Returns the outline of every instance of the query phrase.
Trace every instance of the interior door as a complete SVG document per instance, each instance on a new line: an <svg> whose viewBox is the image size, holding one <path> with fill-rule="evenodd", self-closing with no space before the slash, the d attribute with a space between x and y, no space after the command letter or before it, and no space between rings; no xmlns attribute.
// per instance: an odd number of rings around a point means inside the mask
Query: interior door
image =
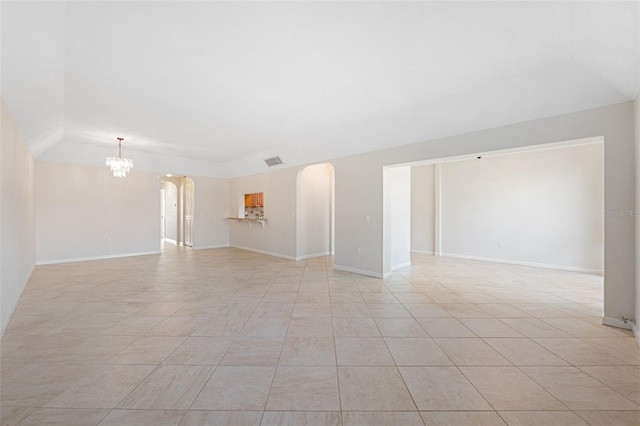
<svg viewBox="0 0 640 426"><path fill-rule="evenodd" d="M194 182L189 178L185 178L185 228L184 226L185 234L185 245L191 247L193 246L193 233L194 211Z"/></svg>
<svg viewBox="0 0 640 426"><path fill-rule="evenodd" d="M164 188L160 190L161 198L161 238L164 239L165 237L165 225L166 227L165 218L165 205L166 201Z"/></svg>

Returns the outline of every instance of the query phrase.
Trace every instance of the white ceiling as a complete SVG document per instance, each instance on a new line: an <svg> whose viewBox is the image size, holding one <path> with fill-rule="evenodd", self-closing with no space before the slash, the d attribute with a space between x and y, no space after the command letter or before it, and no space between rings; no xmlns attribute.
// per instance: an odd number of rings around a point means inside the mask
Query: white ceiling
<svg viewBox="0 0 640 426"><path fill-rule="evenodd" d="M265 170L262 159L279 154L287 165L300 164L632 100L639 91L639 2L192 2L1 1L2 93L37 158L102 165L104 155L115 153L117 136L125 137L124 151L139 167L204 174L233 176Z"/></svg>

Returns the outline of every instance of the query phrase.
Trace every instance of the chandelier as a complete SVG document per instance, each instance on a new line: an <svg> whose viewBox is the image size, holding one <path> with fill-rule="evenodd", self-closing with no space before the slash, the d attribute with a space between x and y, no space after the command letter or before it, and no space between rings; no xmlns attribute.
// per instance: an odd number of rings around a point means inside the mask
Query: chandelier
<svg viewBox="0 0 640 426"><path fill-rule="evenodd" d="M124 139L118 136L118 143L119 147L118 152L118 157L106 157L106 165L109 166L112 172L115 177L125 177L132 167L133 163L131 159L123 158L121 152L121 146Z"/></svg>

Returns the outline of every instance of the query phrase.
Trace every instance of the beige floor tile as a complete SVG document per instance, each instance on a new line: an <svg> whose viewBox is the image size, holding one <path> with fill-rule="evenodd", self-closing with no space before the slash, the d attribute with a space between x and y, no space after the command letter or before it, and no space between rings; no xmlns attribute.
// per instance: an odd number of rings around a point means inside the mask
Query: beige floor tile
<svg viewBox="0 0 640 426"><path fill-rule="evenodd" d="M534 341L573 365L625 365L625 362L600 349L588 344L577 338L533 338Z"/></svg>
<svg viewBox="0 0 640 426"><path fill-rule="evenodd" d="M297 294L295 301L295 303L306 304L326 304L330 303L330 294L325 288L324 284L316 284L312 287L308 285L302 286L300 291ZM312 292L311 288L315 289Z"/></svg>
<svg viewBox="0 0 640 426"><path fill-rule="evenodd" d="M417 319L420 324L427 332L430 337L477 337L474 333L462 324L458 319L452 318L419 318Z"/></svg>
<svg viewBox="0 0 640 426"><path fill-rule="evenodd" d="M353 284L355 292L330 292L330 300L331 304L364 304L364 300L362 297L361 293L357 291L357 287Z"/></svg>
<svg viewBox="0 0 640 426"><path fill-rule="evenodd" d="M509 361L492 348L480 338L435 338L434 340L438 346L442 349L455 365L462 366L507 366L512 364Z"/></svg>
<svg viewBox="0 0 640 426"><path fill-rule="evenodd" d="M416 318L450 318L452 315L439 305L435 304L416 304L412 303L410 304L405 304L406 309Z"/></svg>
<svg viewBox="0 0 640 426"><path fill-rule="evenodd" d="M213 367L205 366L160 366L120 403L118 408L131 409L158 409L185 410L189 408L207 381L213 370Z"/></svg>
<svg viewBox="0 0 640 426"><path fill-rule="evenodd" d="M13 406L32 407L42 406L59 395L73 384L79 381L93 370L92 366L80 364L42 363L24 363L16 366L9 370L3 372L0 382L0 406L5 407Z"/></svg>
<svg viewBox="0 0 640 426"><path fill-rule="evenodd" d="M284 342L284 338L237 338L231 345L226 354L220 363L222 365L251 365L255 366L276 365L278 362Z"/></svg>
<svg viewBox="0 0 640 426"><path fill-rule="evenodd" d="M331 307L332 313L332 317L336 318L339 317L371 317L371 313L370 313L366 304L362 303L332 303Z"/></svg>
<svg viewBox="0 0 640 426"><path fill-rule="evenodd" d="M637 426L640 422L640 411L612 411L609 410L605 411L577 411L576 413L591 426Z"/></svg>
<svg viewBox="0 0 640 426"><path fill-rule="evenodd" d="M448 303L440 305L454 317L459 319L464 318L491 318L490 314L482 309L480 305L473 304L467 303Z"/></svg>
<svg viewBox="0 0 640 426"><path fill-rule="evenodd" d="M369 304L367 305L372 316L376 318L396 318L411 317L411 313L400 303L396 304L386 304Z"/></svg>
<svg viewBox="0 0 640 426"><path fill-rule="evenodd" d="M487 402L457 368L453 367L400 367L400 371L419 410L491 410L491 406Z"/></svg>
<svg viewBox="0 0 640 426"><path fill-rule="evenodd" d="M375 322L372 318L333 318L334 335L337 337L380 337L381 335Z"/></svg>
<svg viewBox="0 0 640 426"><path fill-rule="evenodd" d="M579 417L574 413L570 411L501 411L500 414L509 426L587 426L587 424Z"/></svg>
<svg viewBox="0 0 640 426"><path fill-rule="evenodd" d="M292 314L294 305L293 303L260 303L252 314L251 317L268 318L290 318Z"/></svg>
<svg viewBox="0 0 640 426"><path fill-rule="evenodd" d="M290 365L327 366L336 364L336 357L334 339L327 337L290 337L285 339L284 346L280 358L279 365Z"/></svg>
<svg viewBox="0 0 640 426"><path fill-rule="evenodd" d="M607 327L601 326L596 326L577 318L545 318L544 321L574 337L619 337L619 334Z"/></svg>
<svg viewBox="0 0 640 426"><path fill-rule="evenodd" d="M67 389L48 403L46 407L67 408L115 408L121 400L149 375L153 370L155 366L143 365L111 365L97 367L92 373Z"/></svg>
<svg viewBox="0 0 640 426"><path fill-rule="evenodd" d="M233 337L238 336L248 319L249 318L238 318L230 317L224 318L210 317L205 320L192 332L191 336L207 336L211 337L222 336Z"/></svg>
<svg viewBox="0 0 640 426"><path fill-rule="evenodd" d="M4 406L0 408L0 424L4 426L12 426L23 425L25 424L24 420L39 408L33 407L10 407Z"/></svg>
<svg viewBox="0 0 640 426"><path fill-rule="evenodd" d="M583 338L582 341L587 343L590 345L609 353L631 365L640 365L640 349L636 340L635 337L627 337L625 338Z"/></svg>
<svg viewBox="0 0 640 426"><path fill-rule="evenodd" d="M262 411L188 411L179 426L208 426L212 425L245 426L259 426L263 415Z"/></svg>
<svg viewBox="0 0 640 426"><path fill-rule="evenodd" d="M276 367L232 366L220 366L215 371L198 396L191 408L195 410L263 410L265 406Z"/></svg>
<svg viewBox="0 0 640 426"><path fill-rule="evenodd" d="M225 318L232 317L250 317L257 307L257 302L234 302L230 301L228 302L224 302L220 304L212 306L210 309L206 309L206 314L211 317ZM266 295L264 302L267 302ZM174 315L179 315L179 312Z"/></svg>
<svg viewBox="0 0 640 426"><path fill-rule="evenodd" d="M366 425L371 426L388 426L392 425L413 426L424 426L424 424L417 412L380 412L372 411L368 412L348 411L343 413L343 426L362 426Z"/></svg>
<svg viewBox="0 0 640 426"><path fill-rule="evenodd" d="M185 339L185 337L170 337L148 336L140 336L128 346L116 354L109 358L108 362L112 364L161 364Z"/></svg>
<svg viewBox="0 0 640 426"><path fill-rule="evenodd" d="M340 412L334 411L315 412L311 411L265 411L260 426L280 426L293 425L310 426L314 425L331 426L342 426Z"/></svg>
<svg viewBox="0 0 640 426"><path fill-rule="evenodd" d="M286 335L289 322L289 318L250 318L246 323L240 334L241 337L285 337Z"/></svg>
<svg viewBox="0 0 640 426"><path fill-rule="evenodd" d="M573 410L640 410L639 406L617 392L585 373L574 367L523 367L522 371L542 386L568 407Z"/></svg>
<svg viewBox="0 0 640 426"><path fill-rule="evenodd" d="M368 367L340 366L338 369L341 405L343 410L350 411L366 410L393 411L414 411L416 408L406 387L396 367Z"/></svg>
<svg viewBox="0 0 640 426"><path fill-rule="evenodd" d="M549 324L537 318L511 318L509 319L503 319L503 322L523 335L527 337L570 337L568 334Z"/></svg>
<svg viewBox="0 0 640 426"><path fill-rule="evenodd" d="M581 370L635 402L640 405L640 367L636 366L582 366Z"/></svg>
<svg viewBox="0 0 640 426"><path fill-rule="evenodd" d="M117 323L103 331L102 334L107 335L134 335L136 336L143 335L154 327L161 323L166 318L162 317L137 316L133 317L127 318Z"/></svg>
<svg viewBox="0 0 640 426"><path fill-rule="evenodd" d="M478 318L463 318L459 320L473 332L480 337L522 337L524 336L498 319Z"/></svg>
<svg viewBox="0 0 640 426"><path fill-rule="evenodd" d="M217 365L222 359L233 342L233 338L227 337L188 337L162 364L189 365Z"/></svg>
<svg viewBox="0 0 640 426"><path fill-rule="evenodd" d="M101 426L138 426L142 425L165 426L178 426L185 415L187 411L165 410L113 410L112 412L98 424Z"/></svg>
<svg viewBox="0 0 640 426"><path fill-rule="evenodd" d="M481 303L481 308L495 318L499 318L503 319L510 318L529 318L530 315L508 304L502 303Z"/></svg>
<svg viewBox="0 0 640 426"><path fill-rule="evenodd" d="M411 366L446 366L453 365L452 361L446 355L431 338L384 338L393 357L398 365Z"/></svg>
<svg viewBox="0 0 640 426"><path fill-rule="evenodd" d="M505 426L506 424L495 411L433 411L431 412L421 412L422 417L427 425L452 426L462 426L466 425L481 426ZM543 426L542 424L538 426Z"/></svg>
<svg viewBox="0 0 640 426"><path fill-rule="evenodd" d="M562 410L567 408L561 402L515 367L462 367L461 370L469 380L491 404L497 410Z"/></svg>
<svg viewBox="0 0 640 426"><path fill-rule="evenodd" d="M292 317L326 318L331 318L331 307L330 303L296 303L293 312Z"/></svg>
<svg viewBox="0 0 640 426"><path fill-rule="evenodd" d="M366 304L380 304L387 303L396 304L400 302L393 294L389 293L373 293L363 292L362 296Z"/></svg>
<svg viewBox="0 0 640 426"><path fill-rule="evenodd" d="M369 366L374 366L395 365L395 362L388 349L384 339L380 338L371 338L337 337L335 341L337 360L338 365Z"/></svg>
<svg viewBox="0 0 640 426"><path fill-rule="evenodd" d="M374 318L380 332L383 337L427 337L427 334L415 319L411 318Z"/></svg>
<svg viewBox="0 0 640 426"><path fill-rule="evenodd" d="M146 334L152 336L172 336L176 337L185 336L189 336L208 320L204 317L168 317L157 325L149 330Z"/></svg>
<svg viewBox="0 0 640 426"><path fill-rule="evenodd" d="M337 375L335 367L288 367L282 366L277 369L267 403L266 410L272 410L285 411L290 410L313 411L317 410L326 411L339 410L340 406Z"/></svg>
<svg viewBox="0 0 640 426"><path fill-rule="evenodd" d="M291 318L287 332L287 337L333 337L333 321L329 318Z"/></svg>
<svg viewBox="0 0 640 426"><path fill-rule="evenodd" d="M494 349L516 366L540 366L544 365L563 366L568 365L568 363L528 338L487 338L482 339Z"/></svg>
<svg viewBox="0 0 640 426"><path fill-rule="evenodd" d="M19 423L22 425L39 425L82 426L94 424L98 424L109 412L109 410L103 409L75 409L53 408L39 408Z"/></svg>
<svg viewBox="0 0 640 426"><path fill-rule="evenodd" d="M432 304L435 302L423 293L419 292L408 292L406 293L396 293L395 295L400 302L404 304L408 308L408 304Z"/></svg>

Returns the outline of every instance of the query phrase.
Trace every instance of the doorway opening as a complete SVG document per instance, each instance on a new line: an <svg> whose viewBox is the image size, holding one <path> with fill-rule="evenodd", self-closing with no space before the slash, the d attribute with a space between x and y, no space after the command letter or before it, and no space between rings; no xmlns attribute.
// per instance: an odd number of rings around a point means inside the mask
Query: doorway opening
<svg viewBox="0 0 640 426"><path fill-rule="evenodd" d="M184 176L175 176L165 176L161 178L160 196L161 206L161 227L160 232L161 248L167 243L177 246L193 247L194 243L194 234L195 184L191 178Z"/></svg>
<svg viewBox="0 0 640 426"><path fill-rule="evenodd" d="M333 255L335 251L335 178L334 169L332 163L323 163L302 168L298 173L297 182L296 259L300 260L323 256Z"/></svg>

